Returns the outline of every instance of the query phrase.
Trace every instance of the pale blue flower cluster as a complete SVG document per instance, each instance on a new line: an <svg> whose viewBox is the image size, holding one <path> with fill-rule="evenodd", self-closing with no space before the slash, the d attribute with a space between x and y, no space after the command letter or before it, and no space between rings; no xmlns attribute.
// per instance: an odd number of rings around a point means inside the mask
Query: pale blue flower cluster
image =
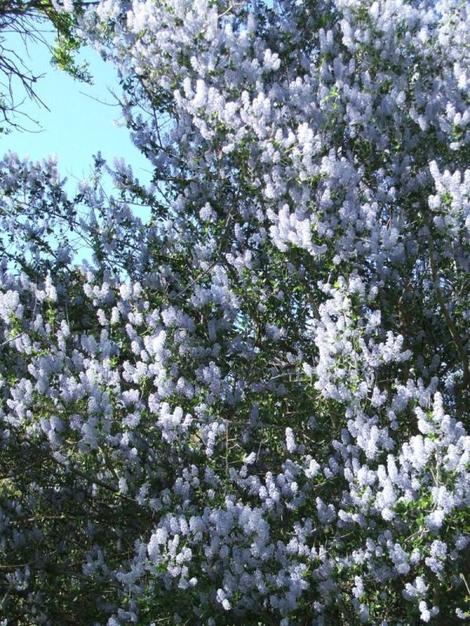
<svg viewBox="0 0 470 626"><path fill-rule="evenodd" d="M5 588L6 624L158 624L404 625L469 620L468 567L470 486L468 288L470 210L469 7L458 0L332 0L316 2L226 2L222 0L104 0L78 16L81 32L119 71L124 87L123 114L134 141L153 167L152 184L143 186L123 161L109 167L98 154L93 175L69 199L54 162L32 163L8 154L0 163L0 326L2 357L0 364L0 591ZM80 268L72 263L76 245L89 247L94 258ZM135 204L151 214L148 225L133 215ZM100 180L108 173L114 182L113 196L106 193Z"/></svg>

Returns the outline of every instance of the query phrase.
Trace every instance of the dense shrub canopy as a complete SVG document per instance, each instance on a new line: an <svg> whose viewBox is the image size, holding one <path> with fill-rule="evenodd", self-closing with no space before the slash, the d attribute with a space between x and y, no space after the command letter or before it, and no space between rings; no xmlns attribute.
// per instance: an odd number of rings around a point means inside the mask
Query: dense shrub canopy
<svg viewBox="0 0 470 626"><path fill-rule="evenodd" d="M92 175L70 196L53 160L35 164L8 153L0 163L1 276L0 449L0 603L5 625L68 624L343 625L457 624L469 615L469 454L469 321L470 139L470 9L461 0L333 0L225 2L221 0L103 0L79 16L70 1L63 7L87 41L120 70L123 114L135 143L147 157L153 173L151 184L140 184L127 163L106 164L98 154ZM93 251L89 262L79 267L73 260L78 245ZM150 214L148 222L138 218L140 207Z"/></svg>

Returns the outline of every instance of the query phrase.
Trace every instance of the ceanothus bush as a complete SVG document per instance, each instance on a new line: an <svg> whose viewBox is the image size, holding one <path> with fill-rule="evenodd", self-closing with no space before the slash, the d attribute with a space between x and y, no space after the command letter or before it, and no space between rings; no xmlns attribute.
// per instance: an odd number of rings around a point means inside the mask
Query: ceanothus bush
<svg viewBox="0 0 470 626"><path fill-rule="evenodd" d="M307 0L303 1L145 0L101 0L76 18L80 34L120 71L122 113L135 144L149 160L152 182L141 184L127 163L106 164L98 154L93 172L70 196L54 162L30 163L8 153L0 163L1 272L0 277L0 604L4 626L162 624L319 626L457 624L469 619L470 480L469 371L470 91L470 9L462 0ZM90 255L80 266L74 259L85 247ZM104 191L103 176L111 176L113 192ZM139 219L139 206L151 217Z"/></svg>

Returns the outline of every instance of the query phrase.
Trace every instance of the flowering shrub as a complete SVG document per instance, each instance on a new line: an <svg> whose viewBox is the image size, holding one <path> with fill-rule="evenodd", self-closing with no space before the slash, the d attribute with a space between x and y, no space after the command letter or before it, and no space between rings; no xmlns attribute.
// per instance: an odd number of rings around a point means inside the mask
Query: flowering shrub
<svg viewBox="0 0 470 626"><path fill-rule="evenodd" d="M469 616L469 435L468 285L470 212L469 6L459 0L225 2L221 0L104 0L80 18L81 34L118 68L123 88L123 113L134 140L153 168L152 184L142 185L124 162L110 167L97 156L93 175L69 198L54 162L24 163L9 153L0 164L2 239L0 405L0 599L5 625L67 624L348 625L366 623L384 626L463 623ZM77 245L90 247L94 259L79 267L72 261ZM100 182L106 171L114 180L113 196L106 195ZM136 205L150 212L148 224L137 217Z"/></svg>

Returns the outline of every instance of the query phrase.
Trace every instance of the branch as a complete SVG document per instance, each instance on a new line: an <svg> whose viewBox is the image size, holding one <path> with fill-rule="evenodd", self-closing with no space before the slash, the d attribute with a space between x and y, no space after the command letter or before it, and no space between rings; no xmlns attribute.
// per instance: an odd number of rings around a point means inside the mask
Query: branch
<svg viewBox="0 0 470 626"><path fill-rule="evenodd" d="M470 384L470 375L468 359L465 348L456 326L448 311L440 286L438 269L434 257L434 247L431 230L430 232L429 243L429 257L432 277L434 287L439 305L461 360L463 369L463 386L466 387Z"/></svg>

